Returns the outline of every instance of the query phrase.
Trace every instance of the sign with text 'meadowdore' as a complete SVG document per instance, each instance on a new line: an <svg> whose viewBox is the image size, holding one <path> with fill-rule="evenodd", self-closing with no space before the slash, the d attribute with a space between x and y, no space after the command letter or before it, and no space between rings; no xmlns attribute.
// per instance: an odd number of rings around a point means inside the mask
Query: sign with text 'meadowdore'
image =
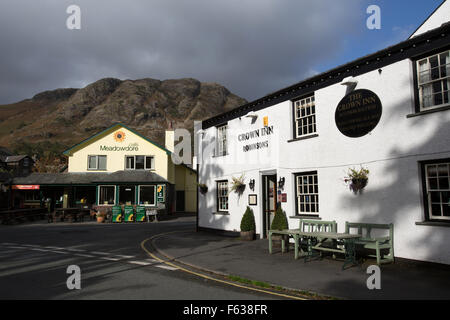
<svg viewBox="0 0 450 320"><path fill-rule="evenodd" d="M377 126L382 114L382 108L381 101L375 93L369 90L363 89L358 89L346 95L339 103L336 109L335 116L336 125L339 131L346 136L354 138L363 136L372 131Z"/></svg>

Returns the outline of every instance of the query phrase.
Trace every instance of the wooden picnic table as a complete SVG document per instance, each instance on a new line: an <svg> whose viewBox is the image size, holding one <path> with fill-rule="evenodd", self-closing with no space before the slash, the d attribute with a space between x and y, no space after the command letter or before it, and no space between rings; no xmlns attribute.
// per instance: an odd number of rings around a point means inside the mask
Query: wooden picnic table
<svg viewBox="0 0 450 320"><path fill-rule="evenodd" d="M33 219L37 217L41 217L44 218L46 209L44 208L23 208L19 209L14 209L10 210L0 211L0 219L2 223L9 223L14 220Z"/></svg>
<svg viewBox="0 0 450 320"><path fill-rule="evenodd" d="M326 251L336 253L343 253L345 257L343 268L350 263L354 265L357 264L355 256L356 251L355 248L355 241L361 237L361 235L355 234L331 232L306 232L299 229L291 229L289 230L279 230L281 231L273 230L269 231L269 252L272 253L272 235L275 234L290 235L294 238L295 246L295 251L294 256L296 260L300 255L305 257L305 263L309 259L313 257L313 250ZM303 251L300 245L300 239L306 240L307 248L306 252ZM325 242L330 239L333 240L334 246L331 248L323 246ZM286 245L282 239L282 252L285 252ZM343 246L339 247L336 243L339 241L343 242Z"/></svg>
<svg viewBox="0 0 450 320"><path fill-rule="evenodd" d="M78 218L80 218L80 221L83 221L83 218L86 213L89 214L91 209L87 208L77 208L73 207L71 208L56 208L54 212L50 214L49 219L49 223L50 221L50 217L54 222L58 216L59 218L60 216L61 221L63 221L67 218L69 218L70 222L74 221L78 221Z"/></svg>

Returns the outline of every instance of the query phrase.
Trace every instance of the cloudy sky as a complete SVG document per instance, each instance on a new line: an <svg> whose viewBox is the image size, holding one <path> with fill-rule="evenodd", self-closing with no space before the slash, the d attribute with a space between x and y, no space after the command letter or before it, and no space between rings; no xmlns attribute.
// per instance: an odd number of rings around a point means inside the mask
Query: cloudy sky
<svg viewBox="0 0 450 320"><path fill-rule="evenodd" d="M406 39L439 4L441 0L416 1L396 0L213 0L31 0L0 0L0 105L28 98L41 91L65 87L82 87L101 78L112 77L123 79L153 78L162 80L167 79L191 77L204 81L220 83L239 96L252 100L339 65ZM376 3L381 9L381 30L370 30L366 27L367 7ZM73 3L81 8L81 30L69 30L65 24L70 15L65 11Z"/></svg>

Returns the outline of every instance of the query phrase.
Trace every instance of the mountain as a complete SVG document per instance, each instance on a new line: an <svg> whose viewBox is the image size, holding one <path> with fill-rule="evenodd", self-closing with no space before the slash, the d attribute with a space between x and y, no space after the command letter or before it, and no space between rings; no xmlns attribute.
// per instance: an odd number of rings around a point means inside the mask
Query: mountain
<svg viewBox="0 0 450 320"><path fill-rule="evenodd" d="M105 78L79 89L70 88L47 91L37 94L33 98L6 105L0 105L0 145L21 153L34 152L27 149L37 145L45 146L57 153L85 139L117 122L123 123L158 143L164 145L164 132L172 122L173 128L185 128L193 130L193 120L202 120L230 110L247 102L220 85L215 83L205 83L191 78L167 80L162 81L148 78L135 80L121 80L113 78Z"/></svg>

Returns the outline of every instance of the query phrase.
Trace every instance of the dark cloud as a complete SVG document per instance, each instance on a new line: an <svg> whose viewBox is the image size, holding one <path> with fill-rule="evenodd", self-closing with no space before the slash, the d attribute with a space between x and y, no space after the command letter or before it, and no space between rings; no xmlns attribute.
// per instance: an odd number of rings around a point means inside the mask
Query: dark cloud
<svg viewBox="0 0 450 320"><path fill-rule="evenodd" d="M80 87L104 77L115 77L123 79L134 79L148 77L161 79L193 77L202 81L217 82L226 86L233 92L250 100L294 83L314 73L314 66L324 60L333 58L340 49L345 37L363 27L365 9L359 0L319 0L315 1L287 0L176 0L89 1L83 0L61 1L42 0L38 1L2 0L0 4L0 103L7 103L27 98L41 91L63 87ZM66 8L73 3L81 7L81 30L67 30L66 25Z"/></svg>

